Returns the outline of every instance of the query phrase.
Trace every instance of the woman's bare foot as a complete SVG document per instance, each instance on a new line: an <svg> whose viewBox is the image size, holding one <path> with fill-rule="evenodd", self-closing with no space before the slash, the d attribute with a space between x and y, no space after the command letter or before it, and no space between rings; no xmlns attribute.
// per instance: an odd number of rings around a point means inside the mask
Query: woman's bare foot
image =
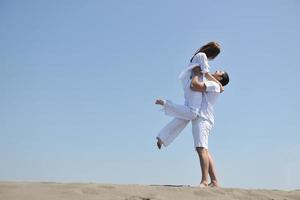
<svg viewBox="0 0 300 200"><path fill-rule="evenodd" d="M155 103L156 104L163 106L164 106L165 102L165 100L159 99L157 99Z"/></svg>
<svg viewBox="0 0 300 200"><path fill-rule="evenodd" d="M162 143L161 139L157 137L157 145L158 149L161 149L162 145Z"/></svg>
<svg viewBox="0 0 300 200"><path fill-rule="evenodd" d="M161 145L162 146L160 142L158 141L157 140L157 145L158 149L161 149Z"/></svg>

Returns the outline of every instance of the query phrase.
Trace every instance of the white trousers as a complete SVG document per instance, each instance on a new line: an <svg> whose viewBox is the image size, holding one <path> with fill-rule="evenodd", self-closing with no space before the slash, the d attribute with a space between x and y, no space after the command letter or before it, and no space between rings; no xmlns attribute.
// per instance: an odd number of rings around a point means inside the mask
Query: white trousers
<svg viewBox="0 0 300 200"><path fill-rule="evenodd" d="M208 149L208 135L212 127L209 122L198 117L199 109L191 108L187 106L175 104L168 99L164 105L165 114L175 118L169 122L159 133L157 136L162 142L165 147L172 143L172 142L182 131L186 127L191 120L192 122L192 129L194 141L194 147L203 147Z"/></svg>

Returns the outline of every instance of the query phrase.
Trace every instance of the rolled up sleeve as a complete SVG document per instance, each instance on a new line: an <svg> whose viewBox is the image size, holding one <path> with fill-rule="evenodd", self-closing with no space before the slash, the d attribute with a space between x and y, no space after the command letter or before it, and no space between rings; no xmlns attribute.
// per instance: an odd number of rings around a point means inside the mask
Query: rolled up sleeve
<svg viewBox="0 0 300 200"><path fill-rule="evenodd" d="M212 81L207 81L204 83L206 87L206 92L220 92L220 87L216 82Z"/></svg>

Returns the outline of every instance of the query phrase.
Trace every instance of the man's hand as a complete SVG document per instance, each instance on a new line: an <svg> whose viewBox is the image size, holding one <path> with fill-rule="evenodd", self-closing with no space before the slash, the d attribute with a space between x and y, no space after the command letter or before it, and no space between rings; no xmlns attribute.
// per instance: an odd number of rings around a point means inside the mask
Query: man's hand
<svg viewBox="0 0 300 200"><path fill-rule="evenodd" d="M198 91L191 82L190 89L193 91Z"/></svg>
<svg viewBox="0 0 300 200"><path fill-rule="evenodd" d="M200 76L201 74L200 66L198 66L194 68L193 69L192 71L195 76Z"/></svg>
<svg viewBox="0 0 300 200"><path fill-rule="evenodd" d="M195 88L193 84L191 84L190 87L192 91L197 92L203 92L198 90L197 90L196 86Z"/></svg>

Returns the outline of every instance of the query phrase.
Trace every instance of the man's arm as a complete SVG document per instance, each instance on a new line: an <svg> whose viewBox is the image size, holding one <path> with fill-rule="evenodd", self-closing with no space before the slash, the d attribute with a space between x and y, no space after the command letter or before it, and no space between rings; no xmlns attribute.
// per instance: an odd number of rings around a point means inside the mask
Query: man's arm
<svg viewBox="0 0 300 200"><path fill-rule="evenodd" d="M220 93L221 91L220 92L220 88L214 81L210 81L200 82L195 77L194 84L191 84L190 88L194 91L199 92L215 92Z"/></svg>

